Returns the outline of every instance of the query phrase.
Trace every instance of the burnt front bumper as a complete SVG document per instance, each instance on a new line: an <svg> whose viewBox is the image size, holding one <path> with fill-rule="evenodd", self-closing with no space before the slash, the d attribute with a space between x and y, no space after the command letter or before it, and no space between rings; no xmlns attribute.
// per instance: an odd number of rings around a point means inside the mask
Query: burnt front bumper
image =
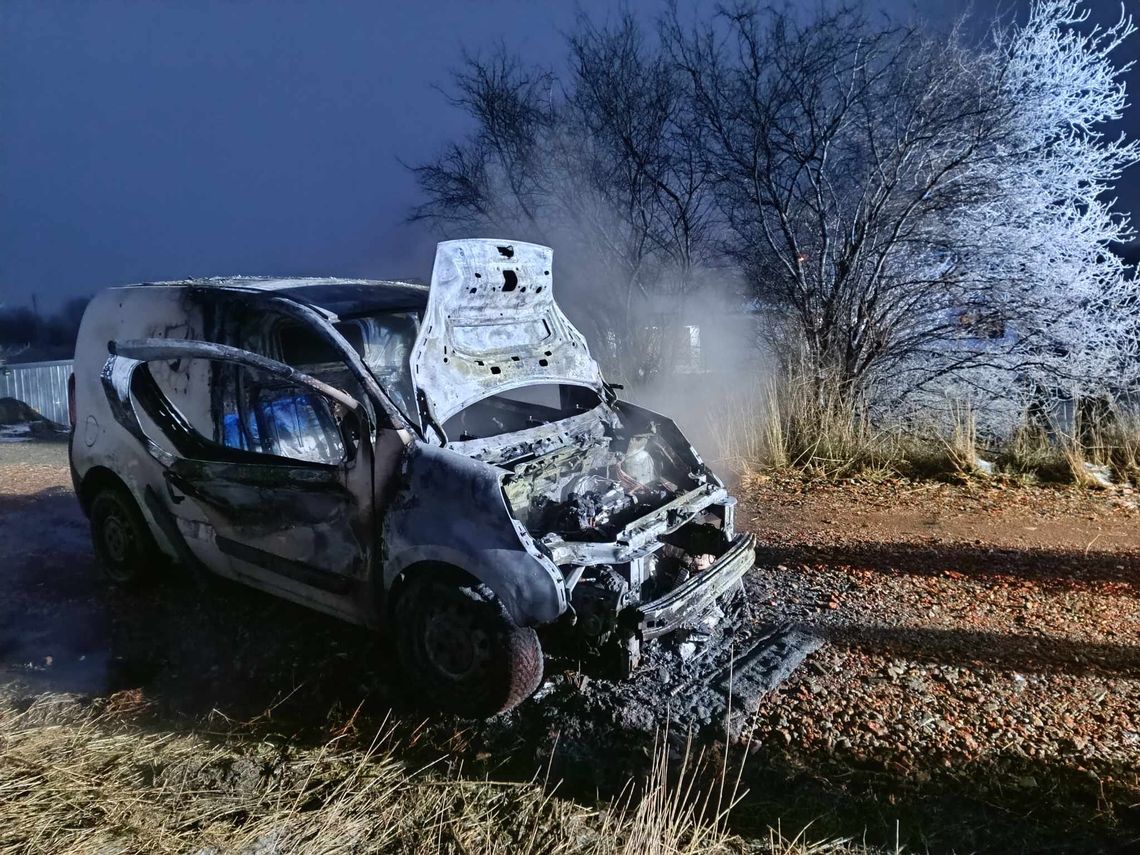
<svg viewBox="0 0 1140 855"><path fill-rule="evenodd" d="M654 601L640 605L637 609L639 635L644 640L652 639L668 633L682 624L699 618L712 608L718 598L736 585L755 562L755 537L751 534L742 534L734 538L723 555L707 569L697 574L667 594Z"/></svg>

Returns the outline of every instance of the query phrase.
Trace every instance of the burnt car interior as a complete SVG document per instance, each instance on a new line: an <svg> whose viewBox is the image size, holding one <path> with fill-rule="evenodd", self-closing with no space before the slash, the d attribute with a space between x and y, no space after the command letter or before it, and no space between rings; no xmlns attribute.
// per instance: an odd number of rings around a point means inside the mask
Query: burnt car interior
<svg viewBox="0 0 1140 855"><path fill-rule="evenodd" d="M157 394L165 399L164 412L177 415L175 423L214 445L213 457L217 455L218 447L302 462L337 465L352 458L359 436L358 421L347 418L343 407L309 388L237 364L211 360L182 360L171 363L156 362L140 369L139 383L153 382L155 386L141 397L153 403ZM218 337L233 341L238 347L285 363L360 400L364 397L360 384L333 345L306 325L272 312L253 313L235 304L227 314L227 331ZM382 387L403 411L413 399L408 356L420 325L417 311L387 311L341 321L335 328L361 356ZM188 389L210 389L209 395L189 396Z"/></svg>
<svg viewBox="0 0 1140 855"><path fill-rule="evenodd" d="M224 445L281 457L335 465L345 460L345 445L340 428L340 420L329 402L316 392L268 377L263 377L244 366L217 366L221 371L231 374L230 382L222 382L226 393L222 396L221 424L214 428Z"/></svg>
<svg viewBox="0 0 1140 855"><path fill-rule="evenodd" d="M132 380L132 394L146 419L161 429L146 431L160 445L171 441L179 453L191 459L250 460L250 455L335 466L352 457L351 433L340 406L309 388L274 377L250 367L219 360L183 359L168 363L156 362L139 367ZM210 388L209 396L187 394L189 388ZM210 384L200 387L188 378L201 378Z"/></svg>

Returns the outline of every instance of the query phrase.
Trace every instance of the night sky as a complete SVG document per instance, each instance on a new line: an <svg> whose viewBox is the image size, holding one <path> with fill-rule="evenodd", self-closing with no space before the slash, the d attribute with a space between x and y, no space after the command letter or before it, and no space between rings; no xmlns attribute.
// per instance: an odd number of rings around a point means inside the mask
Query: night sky
<svg viewBox="0 0 1140 855"><path fill-rule="evenodd" d="M577 7L600 19L621 7L597 0L541 3L518 0L436 0L406 4L374 0L162 0L0 0L0 305L28 305L35 294L41 310L112 284L213 274L325 274L427 277L435 238L426 226L404 224L418 191L404 163L420 163L467 129L463 118L434 87L446 84L465 47L476 51L502 42L529 60L561 66L565 52L561 34L572 28ZM953 0L932 6L870 1L867 8L944 20L966 4ZM650 22L661 13L665 0L632 0L627 6ZM1140 210L1140 192L1133 178L1118 188L1122 208ZM1106 0L1092 4L1097 16L1114 17L1120 6ZM1122 59L1140 57L1140 34L1131 40ZM1124 124L1140 131L1137 107ZM1140 87L1140 73L1133 71L1130 90Z"/></svg>

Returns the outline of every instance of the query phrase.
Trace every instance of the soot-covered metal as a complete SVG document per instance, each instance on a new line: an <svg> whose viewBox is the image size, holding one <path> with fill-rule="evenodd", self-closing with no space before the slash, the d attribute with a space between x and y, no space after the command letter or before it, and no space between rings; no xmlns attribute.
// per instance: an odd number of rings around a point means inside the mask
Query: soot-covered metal
<svg viewBox="0 0 1140 855"><path fill-rule="evenodd" d="M86 509L107 489L130 501L156 550L351 621L391 628L401 661L434 701L477 715L509 708L530 694L542 679L542 643L608 656L625 672L637 668L643 644L708 616L753 564L753 538L734 531L734 500L670 419L624 401L604 381L586 343L553 300L551 250L497 239L440 243L430 289L407 283L325 279L221 279L113 288L93 300L82 324L76 362L76 403L84 441L72 441L73 470Z"/></svg>

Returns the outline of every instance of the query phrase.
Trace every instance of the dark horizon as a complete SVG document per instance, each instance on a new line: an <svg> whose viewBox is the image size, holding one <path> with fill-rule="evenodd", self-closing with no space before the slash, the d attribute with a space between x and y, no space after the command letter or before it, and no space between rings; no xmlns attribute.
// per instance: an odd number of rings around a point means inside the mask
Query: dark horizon
<svg viewBox="0 0 1140 855"><path fill-rule="evenodd" d="M419 196L407 165L423 161L466 130L465 120L440 91L465 49L475 51L502 43L530 62L559 65L565 52L562 34L573 27L576 7L501 0L477 4L458 0L387 10L364 0L325 4L273 1L142 4L119 0L86 3L10 0L0 8L0 110L5 119L0 159L0 305L55 311L68 299L127 282L236 274L427 277L436 237L429 227L405 220ZM962 0L935 11L886 0L875 7L902 17L926 15L941 23L967 6ZM650 23L665 7L664 0L630 0L627 7ZM1117 187L1122 210L1140 209L1140 190L1130 178ZM577 7L598 20L615 15L616 7L601 0L581 0ZM1115 3L1104 0L1090 5L1099 19L1115 19ZM1121 51L1120 64L1140 55L1140 37L1133 37ZM1133 109L1123 124L1134 134L1139 124ZM711 1L682 5L710 9Z"/></svg>

